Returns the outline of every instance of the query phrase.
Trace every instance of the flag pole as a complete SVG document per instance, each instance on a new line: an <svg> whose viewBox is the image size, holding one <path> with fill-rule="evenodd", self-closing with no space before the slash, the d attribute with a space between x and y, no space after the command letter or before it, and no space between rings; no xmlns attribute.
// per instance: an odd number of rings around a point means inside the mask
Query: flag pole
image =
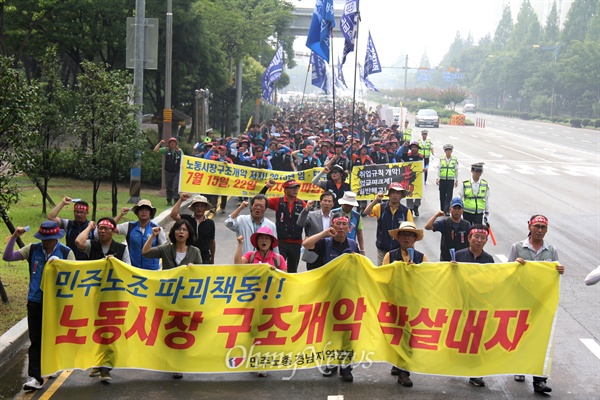
<svg viewBox="0 0 600 400"><path fill-rule="evenodd" d="M336 109L335 86L335 73L333 44L333 26L330 31L330 40L331 56L332 78L332 92L333 104L333 127L331 127L332 132L335 132L336 114Z"/></svg>
<svg viewBox="0 0 600 400"><path fill-rule="evenodd" d="M352 111L352 122L354 127L356 123L355 116L356 91L357 66L358 45L359 23L361 20L360 16L360 12L358 9L357 11L356 30L354 51L355 53L355 57L354 80L353 94ZM362 135L362 131L360 134Z"/></svg>
<svg viewBox="0 0 600 400"><path fill-rule="evenodd" d="M309 61L306 75L305 80L302 97L300 110L304 109L303 108L305 94L307 82L308 77L310 70L310 59Z"/></svg>

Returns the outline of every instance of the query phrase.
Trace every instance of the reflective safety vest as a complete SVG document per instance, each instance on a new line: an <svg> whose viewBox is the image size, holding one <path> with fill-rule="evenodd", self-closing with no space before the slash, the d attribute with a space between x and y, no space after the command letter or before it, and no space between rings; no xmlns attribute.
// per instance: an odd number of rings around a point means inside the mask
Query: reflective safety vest
<svg viewBox="0 0 600 400"><path fill-rule="evenodd" d="M486 197L488 189L488 184L486 180L481 179L480 182L479 189L477 193L473 193L473 189L470 180L463 181L464 189L463 201L464 203L464 212L472 214L481 214L485 211L486 201Z"/></svg>
<svg viewBox="0 0 600 400"><path fill-rule="evenodd" d="M457 165L458 163L456 158L453 155L448 163L448 159L444 157L440 159L440 179L445 180L454 180L456 176Z"/></svg>
<svg viewBox="0 0 600 400"><path fill-rule="evenodd" d="M411 143L410 142L412 138L412 129L410 128L408 128L403 130L403 141L407 142Z"/></svg>
<svg viewBox="0 0 600 400"><path fill-rule="evenodd" d="M431 140L427 138L425 142L421 141L419 143L419 154L424 158L429 158L431 154L432 144Z"/></svg>

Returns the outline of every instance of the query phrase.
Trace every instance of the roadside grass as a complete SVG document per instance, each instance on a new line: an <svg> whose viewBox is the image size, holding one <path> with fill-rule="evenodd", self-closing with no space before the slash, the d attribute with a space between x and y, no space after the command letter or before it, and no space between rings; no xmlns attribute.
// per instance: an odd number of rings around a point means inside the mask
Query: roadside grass
<svg viewBox="0 0 600 400"><path fill-rule="evenodd" d="M0 277L9 299L9 303L0 303L0 336L26 316L26 307L29 278L28 268L26 261L14 262L6 262L0 259ZM25 244L38 242L33 236L46 217L42 212L42 197L40 191L25 175L15 179L21 194L18 204L11 205L8 214L14 226L31 226L31 231L21 236ZM91 182L65 178L55 178L50 181L48 190L51 197L57 205L66 196L73 198L81 198L91 204L92 189ZM106 216L111 216L111 186L109 182L101 185L98 195L98 206L96 214L97 219ZM140 197L151 201L153 206L157 208L157 215L168 208L164 196L159 196L159 189L153 188L142 188ZM134 206L126 202L130 199L128 185L119 185L119 208ZM73 219L72 206L66 206L58 215L62 218ZM6 238L6 242L11 234L5 224L0 220L0 238ZM137 217L132 213L128 213L120 222L133 221ZM53 207L48 203L46 211L51 212ZM4 254L4 246L0 246L0 254Z"/></svg>

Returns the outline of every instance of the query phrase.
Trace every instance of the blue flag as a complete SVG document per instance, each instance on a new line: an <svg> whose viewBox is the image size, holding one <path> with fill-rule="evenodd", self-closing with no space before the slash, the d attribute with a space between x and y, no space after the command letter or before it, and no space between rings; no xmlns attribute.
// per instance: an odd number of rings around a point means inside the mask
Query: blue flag
<svg viewBox="0 0 600 400"><path fill-rule="evenodd" d="M363 68L361 64L359 62L358 64L359 71L359 75L361 82L363 82L368 89L371 90L378 92L380 91L375 87L373 83L369 81L367 77L363 75Z"/></svg>
<svg viewBox="0 0 600 400"><path fill-rule="evenodd" d="M314 52L311 53L310 63L312 69L311 80L311 84L325 91L326 94L328 94L328 85L326 65L325 61L318 55Z"/></svg>
<svg viewBox="0 0 600 400"><path fill-rule="evenodd" d="M329 64L330 41L331 29L335 26L334 15L333 0L316 0L315 8L313 14L306 42L306 46L324 59Z"/></svg>
<svg viewBox="0 0 600 400"><path fill-rule="evenodd" d="M266 69L263 75L262 84L263 96L267 101L271 102L271 96L274 89L274 83L280 79L282 73L283 63L283 49L282 45L280 45L274 57Z"/></svg>
<svg viewBox="0 0 600 400"><path fill-rule="evenodd" d="M377 52L374 45L370 32L369 32L364 69L364 76L365 78L369 75L380 72L382 71Z"/></svg>
<svg viewBox="0 0 600 400"><path fill-rule="evenodd" d="M357 31L357 24L359 4L359 0L346 0L340 21L340 28L345 39L345 41L342 59L342 64L344 64L347 56L350 52L354 51Z"/></svg>
<svg viewBox="0 0 600 400"><path fill-rule="evenodd" d="M336 86L341 88L341 89L345 88L347 89L348 87L343 76L343 72L342 68L343 66L344 65L339 62L339 57L338 55L337 75L335 79L335 82Z"/></svg>

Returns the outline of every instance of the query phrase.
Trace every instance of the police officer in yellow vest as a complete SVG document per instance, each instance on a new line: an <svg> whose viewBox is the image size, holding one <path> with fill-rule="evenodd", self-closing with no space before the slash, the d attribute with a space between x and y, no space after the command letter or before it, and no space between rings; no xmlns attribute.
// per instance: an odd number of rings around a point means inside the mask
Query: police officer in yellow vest
<svg viewBox="0 0 600 400"><path fill-rule="evenodd" d="M456 157L452 156L453 148L453 144L445 144L443 147L445 153L445 157L441 157L438 175L435 183L439 186L440 196L440 210L444 211L446 216L450 216L449 209L450 202L453 196L453 189L458 186L458 162Z"/></svg>
<svg viewBox="0 0 600 400"><path fill-rule="evenodd" d="M408 144L409 143L412 141L412 129L408 127L409 121L407 120L405 120L405 124L403 129L402 132L402 140L403 142Z"/></svg>
<svg viewBox="0 0 600 400"><path fill-rule="evenodd" d="M458 196L462 198L464 203L464 207L463 218L473 224L487 223L487 217L489 214L489 186L487 181L481 178L484 163L476 163L471 165L472 178L468 180L463 181L459 189Z"/></svg>
<svg viewBox="0 0 600 400"><path fill-rule="evenodd" d="M428 168L430 160L430 157L435 155L432 142L428 137L428 130L422 130L421 132L422 138L419 142L419 155L423 158L424 162L424 184L426 184L428 175Z"/></svg>

